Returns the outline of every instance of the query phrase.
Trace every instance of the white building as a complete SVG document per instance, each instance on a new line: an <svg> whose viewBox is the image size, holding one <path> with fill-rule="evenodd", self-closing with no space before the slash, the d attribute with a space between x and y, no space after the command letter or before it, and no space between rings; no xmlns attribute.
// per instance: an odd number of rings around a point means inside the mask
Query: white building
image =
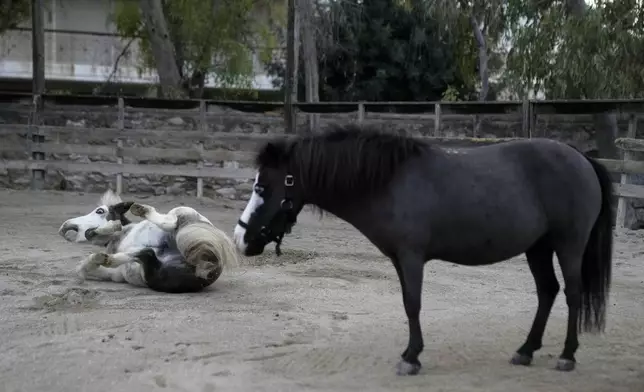
<svg viewBox="0 0 644 392"><path fill-rule="evenodd" d="M117 58L127 43L116 35L116 28L109 18L114 9L115 0L44 0L45 8L44 16L45 28L45 76L47 80L53 80L83 82L103 82L107 80L112 71ZM0 37L0 79L32 79L32 69L31 21L27 21L20 26L26 30L9 30ZM113 82L144 84L157 83L158 77L155 70L141 71L138 66L140 62L137 57L138 46L135 41L130 47L130 56L124 56L120 59L118 69L113 78ZM255 73L254 84L255 89L272 89L271 80L265 73L258 57L254 56L253 60ZM50 32L46 30L63 30L86 33ZM210 81L205 87L218 87Z"/></svg>

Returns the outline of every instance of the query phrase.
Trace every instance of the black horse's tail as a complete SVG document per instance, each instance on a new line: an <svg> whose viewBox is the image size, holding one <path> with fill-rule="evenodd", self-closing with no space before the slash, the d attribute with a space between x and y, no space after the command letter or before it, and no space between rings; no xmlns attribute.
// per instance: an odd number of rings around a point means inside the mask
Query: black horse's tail
<svg viewBox="0 0 644 392"><path fill-rule="evenodd" d="M613 205L614 198L612 180L609 172L601 163L590 157L586 157L592 165L599 181L602 196L601 209L591 232L583 257L581 272L582 297L579 311L578 328L588 332L600 332L604 330L605 324L606 305L610 291L613 243L613 224L614 220Z"/></svg>

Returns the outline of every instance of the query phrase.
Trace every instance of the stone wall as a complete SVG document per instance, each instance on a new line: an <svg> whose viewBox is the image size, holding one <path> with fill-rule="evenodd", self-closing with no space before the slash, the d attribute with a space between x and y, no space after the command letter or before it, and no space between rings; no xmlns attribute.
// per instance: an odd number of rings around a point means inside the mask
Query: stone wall
<svg viewBox="0 0 644 392"><path fill-rule="evenodd" d="M90 144L115 146L116 141L102 136L91 128L117 128L117 110L112 107L101 108L76 106L56 107L48 106L44 112L44 125L78 127L80 132L59 134L51 133L45 136L46 140L69 144ZM219 107L209 107L208 130L219 132L278 135L283 133L283 122L279 114L263 114L245 113ZM573 144L585 152L595 150L594 127L591 115L582 116L552 115L539 117L533 135L561 140ZM199 130L198 115L196 111L187 111L185 116L157 111L128 109L125 118L125 128L157 130ZM196 179L155 175L139 176L124 174L124 192L134 194L181 194L196 195ZM100 173L78 173L57 171L46 173L46 188L51 189L96 192L115 186L115 176L107 176ZM381 127L385 126L415 134L433 135L434 122L430 115L400 115L368 113L365 122ZM204 179L204 196L213 198L248 199L252 186L249 181L218 179ZM521 119L518 115L509 116L488 116L483 119L479 138L521 137ZM462 116L443 116L440 135L447 137L473 137L474 118ZM0 104L0 127L4 124L28 124L28 105ZM133 136L123 141L125 146L135 147L182 148L188 147L185 141ZM0 171L0 186L13 189L29 188L31 177L30 171L14 170ZM28 159L28 144L26 138L16 135L3 137L2 144L17 146L15 152L0 152L0 159ZM212 140L203 145L205 149L222 148L231 150L254 151L258 146L258 142L241 141L228 143ZM50 155L44 159L83 162L116 162L116 158L111 156ZM320 124L351 122L356 119L356 113L320 115ZM124 163L159 164L197 164L191 160L129 159ZM206 162L205 167L245 167L241 162ZM625 117L619 120L620 136L626 133L627 121ZM302 113L298 117L298 125L304 128L308 117Z"/></svg>

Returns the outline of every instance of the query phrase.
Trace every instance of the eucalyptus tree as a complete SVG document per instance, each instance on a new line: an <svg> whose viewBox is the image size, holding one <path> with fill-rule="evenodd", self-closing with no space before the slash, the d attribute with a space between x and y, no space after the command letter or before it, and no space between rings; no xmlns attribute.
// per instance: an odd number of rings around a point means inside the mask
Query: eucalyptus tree
<svg viewBox="0 0 644 392"><path fill-rule="evenodd" d="M277 33L283 26L285 18L284 1L272 0L237 0L233 1L219 0L117 0L114 18L117 29L126 39L139 39L142 56L141 69L157 69L163 95L169 97L199 96L208 77L214 75L216 84L226 87L250 87L253 75L253 52L259 51L261 59L268 60L277 45Z"/></svg>

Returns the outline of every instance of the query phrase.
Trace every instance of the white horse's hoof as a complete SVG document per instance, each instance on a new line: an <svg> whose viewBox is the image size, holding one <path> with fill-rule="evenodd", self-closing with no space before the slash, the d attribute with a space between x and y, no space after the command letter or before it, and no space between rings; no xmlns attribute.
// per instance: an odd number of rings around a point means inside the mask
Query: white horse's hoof
<svg viewBox="0 0 644 392"><path fill-rule="evenodd" d="M150 207L149 206L141 205L143 204L133 203L129 210L132 215L140 217L145 218L146 216L150 211Z"/></svg>
<svg viewBox="0 0 644 392"><path fill-rule="evenodd" d="M105 253L95 253L90 256L90 261L91 265L96 267L101 266L109 266L110 262L109 261L109 256Z"/></svg>
<svg viewBox="0 0 644 392"><path fill-rule="evenodd" d="M82 283L86 280L87 276L86 269L84 263L80 263L76 268L76 272L79 282Z"/></svg>

